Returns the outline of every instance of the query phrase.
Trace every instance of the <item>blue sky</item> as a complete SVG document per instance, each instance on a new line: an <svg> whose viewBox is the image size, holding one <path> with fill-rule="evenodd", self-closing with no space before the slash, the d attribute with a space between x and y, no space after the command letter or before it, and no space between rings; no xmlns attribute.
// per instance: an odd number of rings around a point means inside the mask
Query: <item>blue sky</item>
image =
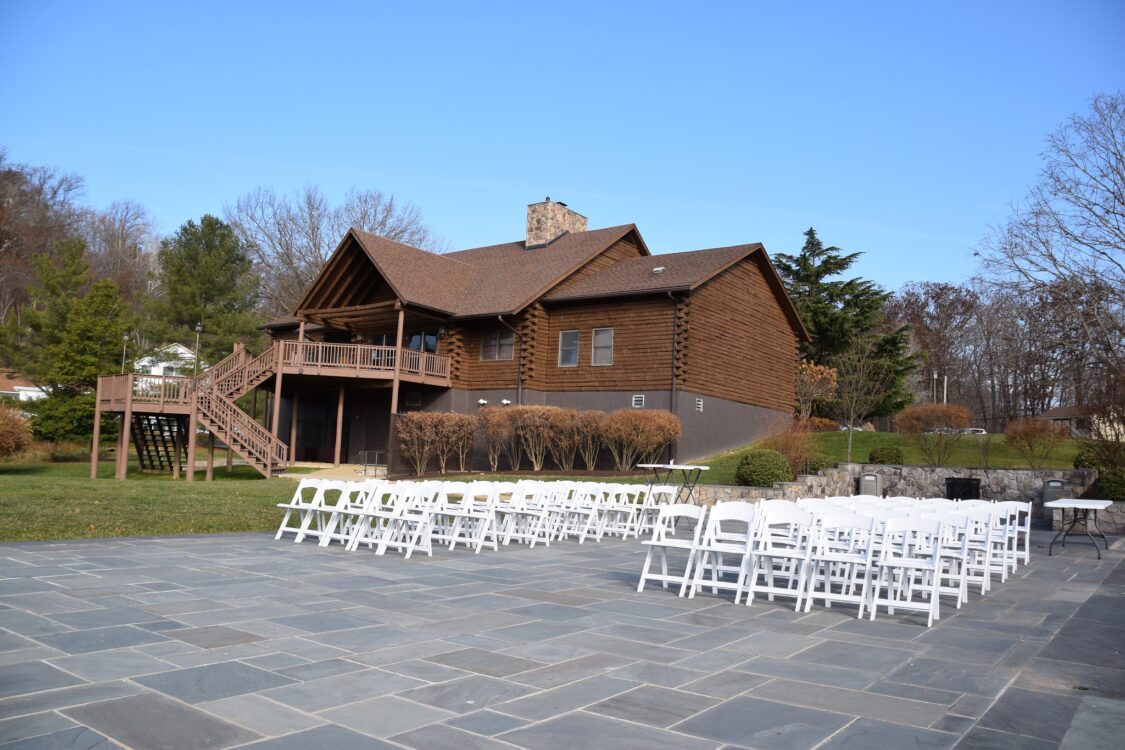
<svg viewBox="0 0 1125 750"><path fill-rule="evenodd" d="M350 187L377 188L414 202L453 249L521 238L525 205L549 195L588 216L592 227L636 222L654 253L762 241L771 253L797 251L810 224L826 242L864 253L857 272L893 289L910 280L961 280L975 270L972 249L1035 179L1046 135L1098 92L1120 90L1125 82L1125 2L1112 1L927 3L510 3L70 2L0 0L0 143L13 161L57 166L85 177L92 206L127 197L146 205L166 233L260 185L290 193L311 182L336 199Z"/></svg>

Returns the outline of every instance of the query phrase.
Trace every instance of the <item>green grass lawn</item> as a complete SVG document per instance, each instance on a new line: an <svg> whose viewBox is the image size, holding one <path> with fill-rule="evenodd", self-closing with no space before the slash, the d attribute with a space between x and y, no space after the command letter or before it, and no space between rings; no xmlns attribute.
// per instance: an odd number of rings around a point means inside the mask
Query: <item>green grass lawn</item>
<svg viewBox="0 0 1125 750"><path fill-rule="evenodd" d="M113 462L101 462L98 480L90 480L88 463L0 464L0 541L18 541L126 536L171 535L245 531L270 531L276 529L281 516L274 504L290 499L296 483L286 480L265 480L249 466L236 466L228 476L224 465L216 466L213 482L204 482L202 469L193 483L172 480L170 474L141 474L133 461L126 482L112 480Z"/></svg>
<svg viewBox="0 0 1125 750"><path fill-rule="evenodd" d="M1027 468L1027 463L1020 455L1006 445L1001 435L975 436L966 435L961 438L946 465L984 468L980 449L985 440L990 441L991 449L988 468ZM927 465L923 454L902 435L894 433L872 432L854 432L853 437L852 461L859 463L866 462L872 449L885 446L899 447L903 452L906 465ZM735 472L742 455L753 446L702 459L698 463L711 466L711 470L704 473L704 483L736 485ZM847 461L847 431L814 433L812 437L819 451L833 464ZM1069 440L1060 446L1044 468L1073 468L1073 461L1078 449L1077 441Z"/></svg>

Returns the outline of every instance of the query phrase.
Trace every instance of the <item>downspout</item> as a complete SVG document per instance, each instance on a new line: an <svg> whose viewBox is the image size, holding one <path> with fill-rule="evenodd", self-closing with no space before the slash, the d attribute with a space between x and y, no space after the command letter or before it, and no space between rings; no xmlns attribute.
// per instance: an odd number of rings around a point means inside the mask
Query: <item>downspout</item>
<svg viewBox="0 0 1125 750"><path fill-rule="evenodd" d="M516 357L517 375L517 384L516 382L517 397L516 401L517 405L522 405L522 337L517 330L503 320L503 316L498 314L497 319L501 324L513 332L514 337L519 343L518 357Z"/></svg>
<svg viewBox="0 0 1125 750"><path fill-rule="evenodd" d="M678 342L678 316L677 312L678 302L673 293L669 291L668 296L673 303L673 326L672 349L670 376L670 412L678 417L677 408L677 389L676 366L678 352L677 348ZM670 448L669 462L673 462L677 449L677 441L672 441Z"/></svg>

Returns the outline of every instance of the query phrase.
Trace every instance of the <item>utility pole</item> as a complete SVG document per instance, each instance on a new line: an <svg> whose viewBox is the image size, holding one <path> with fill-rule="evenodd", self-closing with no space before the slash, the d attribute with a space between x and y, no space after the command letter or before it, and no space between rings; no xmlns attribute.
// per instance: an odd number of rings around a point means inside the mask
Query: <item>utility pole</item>
<svg viewBox="0 0 1125 750"><path fill-rule="evenodd" d="M121 374L124 374L125 370L126 355L128 339L129 337L128 332L123 335L123 347L121 365Z"/></svg>
<svg viewBox="0 0 1125 750"><path fill-rule="evenodd" d="M202 329L202 323L198 321L194 328L195 332L194 366L194 377L198 377L199 371L199 359L200 337Z"/></svg>

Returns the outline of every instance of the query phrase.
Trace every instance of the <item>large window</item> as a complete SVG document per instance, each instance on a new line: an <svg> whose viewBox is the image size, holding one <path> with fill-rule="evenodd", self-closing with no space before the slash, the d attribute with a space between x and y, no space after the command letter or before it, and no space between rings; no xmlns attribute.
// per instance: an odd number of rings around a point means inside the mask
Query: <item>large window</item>
<svg viewBox="0 0 1125 750"><path fill-rule="evenodd" d="M591 363L595 366L608 366L613 364L613 352L614 332L614 328L598 328L593 330L592 357Z"/></svg>
<svg viewBox="0 0 1125 750"><path fill-rule="evenodd" d="M482 334L481 359L485 361L506 360L512 360L514 349L514 335L512 331L504 330L500 330Z"/></svg>
<svg viewBox="0 0 1125 750"><path fill-rule="evenodd" d="M576 329L567 331L562 331L559 338L558 367L575 367L578 365L579 353L579 333Z"/></svg>
<svg viewBox="0 0 1125 750"><path fill-rule="evenodd" d="M435 354L437 350L438 334L436 330L410 332L406 337L405 348L417 351L422 351Z"/></svg>

